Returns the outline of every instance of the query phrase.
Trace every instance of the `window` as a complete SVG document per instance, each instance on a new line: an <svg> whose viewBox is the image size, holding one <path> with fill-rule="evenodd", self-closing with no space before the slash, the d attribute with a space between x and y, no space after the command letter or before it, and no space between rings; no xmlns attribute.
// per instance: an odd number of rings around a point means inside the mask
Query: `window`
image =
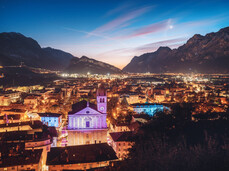
<svg viewBox="0 0 229 171"><path fill-rule="evenodd" d="M87 111L85 112L88 114L91 112Z"/></svg>
<svg viewBox="0 0 229 171"><path fill-rule="evenodd" d="M90 122L88 121L86 121L86 128L89 128L90 126Z"/></svg>

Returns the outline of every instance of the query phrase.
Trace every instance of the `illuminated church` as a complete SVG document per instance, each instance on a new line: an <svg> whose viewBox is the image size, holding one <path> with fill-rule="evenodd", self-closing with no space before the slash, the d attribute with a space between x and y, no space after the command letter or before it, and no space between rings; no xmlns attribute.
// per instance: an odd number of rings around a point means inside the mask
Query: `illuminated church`
<svg viewBox="0 0 229 171"><path fill-rule="evenodd" d="M68 124L68 129L102 129L107 128L106 120L107 112L107 101L106 90L102 87L100 87L97 91L97 105L91 103L85 100L79 102L75 104L73 104L71 113L70 111L69 113Z"/></svg>
<svg viewBox="0 0 229 171"><path fill-rule="evenodd" d="M107 94L105 88L102 86L100 86L97 91L97 104L94 104L84 100L72 105L72 110L68 115L68 145L72 145L89 144L97 142L106 142L107 140L106 136L107 132L107 125L106 121L107 111Z"/></svg>

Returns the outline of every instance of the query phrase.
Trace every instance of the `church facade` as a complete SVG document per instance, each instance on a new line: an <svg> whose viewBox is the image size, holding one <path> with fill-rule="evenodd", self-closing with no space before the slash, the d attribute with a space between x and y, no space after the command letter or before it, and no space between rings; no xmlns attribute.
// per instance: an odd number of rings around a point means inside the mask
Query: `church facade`
<svg viewBox="0 0 229 171"><path fill-rule="evenodd" d="M97 104L93 104L89 102L84 100L72 105L72 110L68 115L68 129L71 130L78 130L97 129L106 129L107 127L106 119L107 113L107 100L106 91L105 89L100 87L97 91Z"/></svg>

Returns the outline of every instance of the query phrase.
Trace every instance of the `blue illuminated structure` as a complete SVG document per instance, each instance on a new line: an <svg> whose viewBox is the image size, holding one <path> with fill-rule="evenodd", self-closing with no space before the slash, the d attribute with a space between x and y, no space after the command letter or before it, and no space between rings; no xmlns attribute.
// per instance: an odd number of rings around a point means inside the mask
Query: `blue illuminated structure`
<svg viewBox="0 0 229 171"><path fill-rule="evenodd" d="M152 116L157 112L159 111L163 111L166 107L161 104L157 104L151 103L145 102L147 103L138 103L132 104L133 110L137 113L139 114L144 113L149 115Z"/></svg>
<svg viewBox="0 0 229 171"><path fill-rule="evenodd" d="M45 124L51 127L60 127L62 120L62 116L61 114L53 113L38 113L41 118L41 121Z"/></svg>

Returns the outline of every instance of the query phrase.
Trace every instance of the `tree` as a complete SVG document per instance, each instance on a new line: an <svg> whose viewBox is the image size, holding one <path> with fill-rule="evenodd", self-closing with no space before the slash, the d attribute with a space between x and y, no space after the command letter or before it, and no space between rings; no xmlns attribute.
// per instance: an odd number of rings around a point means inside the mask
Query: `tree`
<svg viewBox="0 0 229 171"><path fill-rule="evenodd" d="M120 163L120 167L119 170L143 170L148 171L152 170L161 171L185 170L189 171L198 170L229 170L229 131L228 133L229 125L229 120L202 120L195 122L190 120L190 115L193 109L192 104L181 104L178 106L176 105L172 108L171 113L160 112L156 113L152 120L147 124L143 125L135 136L133 148L129 150L129 155L127 159Z"/></svg>

